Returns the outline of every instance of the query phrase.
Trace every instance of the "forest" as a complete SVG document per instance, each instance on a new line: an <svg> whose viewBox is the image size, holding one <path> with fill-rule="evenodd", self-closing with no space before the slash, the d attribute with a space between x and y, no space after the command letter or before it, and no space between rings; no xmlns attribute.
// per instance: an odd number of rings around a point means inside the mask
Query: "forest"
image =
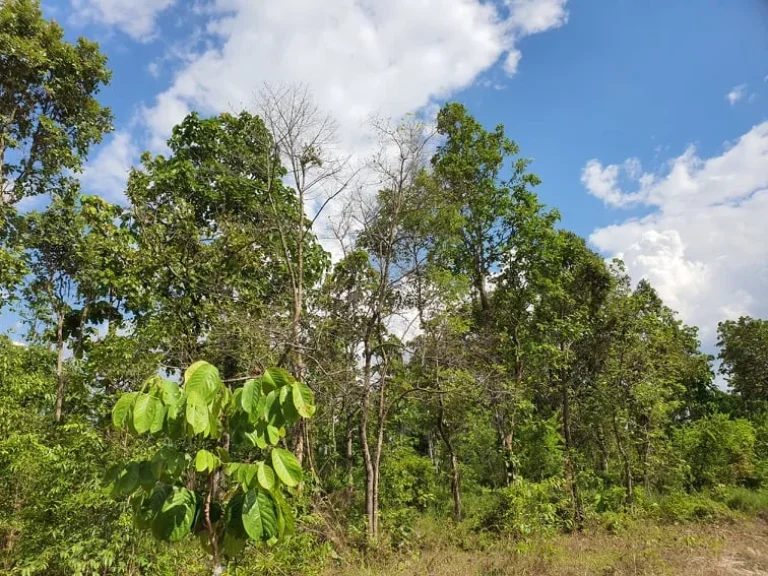
<svg viewBox="0 0 768 576"><path fill-rule="evenodd" d="M502 125L486 128L459 102L445 102L435 117L375 118L362 130L371 146L350 157L338 151L336 126L302 85L266 86L247 111L210 116L192 112L175 127L164 151L145 152L128 177L119 204L85 193L78 178L92 149L113 129L112 113L98 101L112 74L98 44L83 38L72 44L33 0L0 2L0 310L20 317L24 330L0 337L0 572L11 575L266 574L544 574L544 568L514 571L514 558L535 546L588 533L600 538L651 526L662 546L669 529L752 521L768 511L768 320L725 317L718 327L718 357L703 352L696 327L685 324L644 278L630 278L621 260L608 261L560 223L559 212L538 200L534 168ZM506 556L505 563L441 572L425 563L430 546ZM628 569L579 573L656 574ZM728 389L714 384L719 371Z"/></svg>

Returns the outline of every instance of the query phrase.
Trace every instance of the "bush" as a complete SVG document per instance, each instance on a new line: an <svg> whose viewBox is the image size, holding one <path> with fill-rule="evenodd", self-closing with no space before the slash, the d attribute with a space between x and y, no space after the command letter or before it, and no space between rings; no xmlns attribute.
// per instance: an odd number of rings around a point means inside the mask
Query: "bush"
<svg viewBox="0 0 768 576"><path fill-rule="evenodd" d="M723 486L713 492L713 498L723 503L730 509L736 511L754 514L763 511L768 510L768 491L763 490L757 491L741 487L729 487Z"/></svg>
<svg viewBox="0 0 768 576"><path fill-rule="evenodd" d="M429 458L418 455L411 446L396 446L386 457L386 464L381 466L381 501L385 510L396 510L402 508L411 507L421 511L425 510L435 502L436 482L435 471Z"/></svg>
<svg viewBox="0 0 768 576"><path fill-rule="evenodd" d="M660 520L670 522L709 521L728 517L730 512L725 504L716 501L707 495L702 493L689 494L681 491L680 491L658 497L658 514Z"/></svg>
<svg viewBox="0 0 768 576"><path fill-rule="evenodd" d="M493 492L492 505L481 512L475 519L476 529L489 530L523 538L543 534L550 534L560 530L571 529L571 508L563 479L552 479L538 483L519 480L511 485Z"/></svg>
<svg viewBox="0 0 768 576"><path fill-rule="evenodd" d="M532 419L521 426L517 437L520 468L521 475L525 478L538 482L563 474L563 440L559 430L559 424L556 416L548 420Z"/></svg>
<svg viewBox="0 0 768 576"><path fill-rule="evenodd" d="M675 446L688 465L689 469L688 478L689 486L695 489L716 486L720 484L730 485L747 483L755 474L754 460L755 432L751 423L744 419L731 420L725 414L715 414L690 424L677 430L674 439Z"/></svg>

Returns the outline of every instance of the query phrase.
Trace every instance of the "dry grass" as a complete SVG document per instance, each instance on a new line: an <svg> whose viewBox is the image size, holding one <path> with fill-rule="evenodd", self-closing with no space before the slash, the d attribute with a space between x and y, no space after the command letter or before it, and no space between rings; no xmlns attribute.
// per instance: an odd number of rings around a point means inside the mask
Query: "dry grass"
<svg viewBox="0 0 768 576"><path fill-rule="evenodd" d="M768 575L768 523L764 518L715 524L691 524L675 526L659 526L648 524L636 524L615 535L599 531L534 540L524 543L488 538L462 538L450 525L428 528L430 536L423 536L416 551L367 561L368 565L340 566L330 567L325 576L584 576L588 575L615 576L645 575L746 576Z"/></svg>

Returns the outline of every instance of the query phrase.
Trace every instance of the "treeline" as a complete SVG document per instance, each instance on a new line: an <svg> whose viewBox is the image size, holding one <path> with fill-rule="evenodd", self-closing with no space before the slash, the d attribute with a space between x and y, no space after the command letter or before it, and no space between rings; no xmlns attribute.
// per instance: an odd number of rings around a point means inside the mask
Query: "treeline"
<svg viewBox="0 0 768 576"><path fill-rule="evenodd" d="M406 542L418 514L524 536L547 530L580 530L595 519L648 514L689 519L715 514L745 488L757 491L768 482L768 322L744 318L719 325L721 368L733 389L727 393L714 386L713 359L701 351L696 328L684 325L646 280L633 284L620 261L606 263L582 238L558 226L559 214L543 206L534 191L539 181L501 125L488 131L459 103L444 104L435 123L375 121L369 128L377 148L363 167L333 153L335 122L321 113L301 87L264 89L251 111L205 118L193 112L173 129L166 154L145 154L126 182L124 205L83 193L77 176L90 148L111 130L111 114L95 97L111 76L104 57L92 42L66 43L59 25L43 19L36 1L9 0L0 7L0 305L17 313L27 327L23 343L0 337L0 568L12 574L205 574L205 551L189 556L153 542L133 525L130 502L112 499L101 487L107 467L149 454L158 442L114 430L110 414L116 400L157 373L176 380L197 359L212 363L232 390L270 366L284 367L313 390L318 410L311 421L303 420L281 441L298 455L306 477L294 500L300 511L298 534L285 548L250 550L238 566L308 573L341 546L384 546ZM336 259L323 249L317 232L322 221L341 247ZM35 197L45 208L23 212L18 202Z"/></svg>

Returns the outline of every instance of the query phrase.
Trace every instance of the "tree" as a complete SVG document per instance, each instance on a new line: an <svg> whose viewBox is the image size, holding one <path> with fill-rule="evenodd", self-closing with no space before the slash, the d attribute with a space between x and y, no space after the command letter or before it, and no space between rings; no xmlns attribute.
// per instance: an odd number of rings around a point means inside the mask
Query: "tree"
<svg viewBox="0 0 768 576"><path fill-rule="evenodd" d="M151 459L126 463L111 470L107 478L114 496L132 495L136 523L159 539L176 542L193 533L198 534L205 550L211 552L213 574L222 574L222 557L231 558L241 551L247 540L275 544L294 533L293 513L285 498L286 490L297 487L302 479L301 465L293 454L280 446L288 428L303 418L309 418L316 412L311 390L284 370L268 369L259 377L248 380L233 392L222 382L216 367L199 360L186 369L182 385L157 377L149 378L140 391L123 394L114 405L112 416L114 425L138 435L158 435L174 441L185 439L184 445L192 451L182 452L164 442L158 442L158 450ZM254 461L250 453L253 447L266 452L264 459Z"/></svg>
<svg viewBox="0 0 768 576"><path fill-rule="evenodd" d="M452 264L454 271L466 274L472 281L482 312L487 314L490 309L487 283L491 274L496 271L504 255L512 249L519 219L520 207L534 203L539 208L536 196L529 190L540 182L536 176L526 172L529 160L514 157L519 153L519 147L505 135L503 126L499 125L491 132L486 131L460 103L449 103L440 110L437 120L437 133L446 139L432 159L434 174L440 188L446 195L446 203L453 215L444 222L447 234L443 260Z"/></svg>
<svg viewBox="0 0 768 576"><path fill-rule="evenodd" d="M306 86L298 85L273 87L266 85L259 95L257 107L273 139L274 146L268 149L274 155L268 164L277 167L285 165L288 184L293 186L298 208L289 218L274 213L284 261L289 275L292 298L291 339L290 346L295 376L303 381L305 372L303 317L306 305L306 290L311 286L312 275L305 271L319 268L316 259L325 259L321 250L305 251L313 244L307 240L314 238L313 227L329 204L346 190L355 174L348 166L348 160L339 158L335 152L337 125L331 117L321 113ZM301 422L297 442L297 452L300 462L311 446L306 430ZM274 212L279 203L269 199Z"/></svg>
<svg viewBox="0 0 768 576"><path fill-rule="evenodd" d="M731 320L721 322L718 326L718 344L720 348L719 359L721 360L720 373L726 377L731 388L745 400L749 402L768 400L768 321L746 317L742 317L735 321Z"/></svg>
<svg viewBox="0 0 768 576"><path fill-rule="evenodd" d="M46 330L45 339L54 343L57 354L55 420L60 421L62 417L65 384L64 369L64 356L65 346L68 340L77 356L81 356L87 343L86 336L89 322L96 325L119 315L107 298L114 292L120 271L114 268L120 265L122 255L127 248L126 239L114 221L120 212L119 208L97 197L80 195L78 184L71 182L65 194L53 196L51 203L44 212L32 212L23 219L23 241L26 248L25 259L33 278L24 287L25 303L32 336L35 336L36 323L40 322Z"/></svg>
<svg viewBox="0 0 768 576"><path fill-rule="evenodd" d="M62 190L67 187L66 171L79 171L91 145L99 142L104 134L112 129L110 110L99 105L95 97L103 86L109 82L111 74L97 44L81 38L74 45L64 41L62 28L55 22L44 20L38 0L8 0L0 4L0 306L9 296L5 292L20 282L23 274L17 230L18 220L15 216L14 203L26 196Z"/></svg>
<svg viewBox="0 0 768 576"><path fill-rule="evenodd" d="M273 164L271 136L260 119L247 113L203 119L193 113L175 128L169 143L171 157L144 155L142 169L131 172L127 194L132 203L127 223L136 239L138 254L132 276L142 283L137 297L128 303L140 329L166 353L166 364L176 367L187 365L205 349L206 356L221 363L226 378L248 373L264 364L274 363L275 348L290 340L291 321L279 321L279 311L290 301L291 263L284 257L285 242L290 253L295 252L297 237L281 235L280 227L298 218L299 208L295 195L280 181L285 171ZM304 236L304 252L310 254L304 273L309 282L314 282L325 266L324 254L312 235ZM247 341L260 350L260 359L240 346Z"/></svg>
<svg viewBox="0 0 768 576"><path fill-rule="evenodd" d="M582 391L589 382L592 375L589 364L594 341L591 337L595 332L599 312L610 289L610 276L602 259L587 247L583 239L570 232L559 231L548 256L549 266L545 276L534 279L542 289L541 299L536 307L537 340L542 343L542 351L546 359L546 371L549 387L555 398L559 397L567 480L571 493L574 515L574 524L579 531L583 528L584 510L577 480L576 448L573 436L573 397Z"/></svg>

